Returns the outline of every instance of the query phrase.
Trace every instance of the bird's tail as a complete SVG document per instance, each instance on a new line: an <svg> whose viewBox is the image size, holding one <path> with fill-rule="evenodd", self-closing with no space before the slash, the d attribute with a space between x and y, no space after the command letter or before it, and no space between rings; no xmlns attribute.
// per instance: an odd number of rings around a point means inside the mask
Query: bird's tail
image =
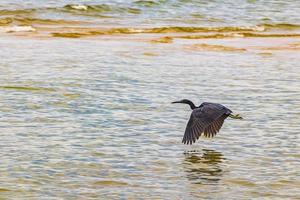
<svg viewBox="0 0 300 200"><path fill-rule="evenodd" d="M229 117L235 119L244 119L238 114L234 115L230 114Z"/></svg>

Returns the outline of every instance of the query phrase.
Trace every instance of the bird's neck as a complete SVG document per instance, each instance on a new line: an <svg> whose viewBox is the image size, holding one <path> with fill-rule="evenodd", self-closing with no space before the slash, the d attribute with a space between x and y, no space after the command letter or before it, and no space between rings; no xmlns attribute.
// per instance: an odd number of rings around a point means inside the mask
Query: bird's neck
<svg viewBox="0 0 300 200"><path fill-rule="evenodd" d="M191 109L194 110L196 108L197 108L192 101L190 101L186 103L189 104Z"/></svg>

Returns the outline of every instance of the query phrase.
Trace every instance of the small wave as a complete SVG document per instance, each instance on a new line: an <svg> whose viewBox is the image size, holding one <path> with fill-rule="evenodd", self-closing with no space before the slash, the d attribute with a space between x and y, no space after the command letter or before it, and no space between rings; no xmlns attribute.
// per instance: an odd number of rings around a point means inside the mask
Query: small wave
<svg viewBox="0 0 300 200"><path fill-rule="evenodd" d="M10 18L3 18L1 19L0 20L0 26L4 26L12 23L14 21Z"/></svg>
<svg viewBox="0 0 300 200"><path fill-rule="evenodd" d="M191 33L204 32L230 32L249 31L258 31L258 27L254 26L256 27L164 27L154 28L144 29L144 31L142 32L149 33L182 33L187 32Z"/></svg>
<svg viewBox="0 0 300 200"><path fill-rule="evenodd" d="M276 24L261 24L257 26L259 27L263 27L267 29L280 29L287 30L296 29L300 29L300 25L298 24L281 23L280 23Z"/></svg>
<svg viewBox="0 0 300 200"><path fill-rule="evenodd" d="M274 51L272 50L279 51L286 50L295 51L299 51L300 49L300 43L289 43L291 44L281 46L277 46L267 47L262 48L262 50L266 50L270 51L268 50Z"/></svg>
<svg viewBox="0 0 300 200"><path fill-rule="evenodd" d="M173 39L172 37L166 36L167 37L163 37L158 39L151 40L151 42L156 43L172 43Z"/></svg>
<svg viewBox="0 0 300 200"><path fill-rule="evenodd" d="M53 33L52 34L53 37L57 37L72 38L79 38L84 36L88 36L92 34L85 33L69 32L62 33L58 32L55 32Z"/></svg>
<svg viewBox="0 0 300 200"><path fill-rule="evenodd" d="M8 192L12 191L12 190L5 188L0 188L0 193Z"/></svg>
<svg viewBox="0 0 300 200"><path fill-rule="evenodd" d="M140 6L149 7L151 7L159 5L161 3L149 0L139 0L134 2L133 3Z"/></svg>
<svg viewBox="0 0 300 200"><path fill-rule="evenodd" d="M147 33L151 34L158 33L158 34L165 33L201 33L199 36L194 34L190 35L176 36L165 36L159 39L152 41L154 42L167 43L171 42L172 38L193 39L207 39L214 38L218 39L222 38L243 37L299 37L300 34L296 33L258 33L249 28L229 27L203 28L205 27L163 27L159 28L148 28L144 29L132 28L123 28L101 29L88 29L69 32L56 32L52 33L52 36L57 37L64 37L77 38L87 36L107 35L122 34L143 34ZM212 34L204 34L206 33L210 33ZM213 32L218 32L214 34Z"/></svg>
<svg viewBox="0 0 300 200"><path fill-rule="evenodd" d="M107 180L105 181L99 181L92 183L95 185L102 186L115 187L113 186L117 187L124 186L128 186L128 183L124 182L117 181Z"/></svg>
<svg viewBox="0 0 300 200"><path fill-rule="evenodd" d="M281 33L276 34L270 33L263 33L245 32L241 32L239 33L226 33L210 34L192 35L177 36L173 36L172 38L191 39L218 39L227 38L246 37L285 37L300 37L300 34L294 33L289 34Z"/></svg>
<svg viewBox="0 0 300 200"><path fill-rule="evenodd" d="M13 24L18 26L22 26L41 25L74 25L83 24L87 24L87 22L79 21L74 21L59 19L60 20L52 19L35 18L23 17L6 17L8 18L4 18L0 19L0 26L7 26L11 24Z"/></svg>
<svg viewBox="0 0 300 200"><path fill-rule="evenodd" d="M0 86L0 89L12 90L21 91L37 91L52 92L56 91L55 89L49 88L32 87L30 87L32 86Z"/></svg>
<svg viewBox="0 0 300 200"><path fill-rule="evenodd" d="M28 25L33 24L40 24L51 25L55 25L70 24L70 25L86 23L87 22L78 21L62 20L64 19L56 20L50 19L34 18L13 18L13 21L19 22L19 23Z"/></svg>
<svg viewBox="0 0 300 200"><path fill-rule="evenodd" d="M88 10L88 6L84 5L69 5L70 8L77 10Z"/></svg>
<svg viewBox="0 0 300 200"><path fill-rule="evenodd" d="M92 11L101 12L110 11L112 10L111 6L105 4L97 5L88 5L72 4L67 4L69 5L65 5L63 8L66 10L73 11L71 10L86 11Z"/></svg>
<svg viewBox="0 0 300 200"><path fill-rule="evenodd" d="M78 31L66 32L56 32L52 33L52 36L57 37L64 37L77 38L85 36L107 35L120 34L140 34L147 33L152 34L159 33L157 34L168 33L202 33L217 32L220 34L206 35L195 35L183 36L183 38L189 39L212 38L217 38L232 37L232 35L225 35L234 32L255 31L258 29L255 27L157 27L155 28L146 28L142 29L138 28L123 28L101 29L87 29Z"/></svg>
<svg viewBox="0 0 300 200"><path fill-rule="evenodd" d="M63 11L68 12L70 12L74 13L74 12L82 14L87 13L102 13L106 12L119 13L125 13L138 14L142 11L141 10L137 8L125 7L121 7L112 5L104 4L94 5L76 4L68 4L63 7Z"/></svg>
<svg viewBox="0 0 300 200"><path fill-rule="evenodd" d="M216 34L209 34L193 35L189 35L179 36L175 36L173 37L184 39L217 39L228 38L236 36L239 33L229 34L223 33L220 33Z"/></svg>
<svg viewBox="0 0 300 200"><path fill-rule="evenodd" d="M36 12L36 9L22 9L12 10L8 10L4 9L6 10L0 10L0 16L16 15L30 14L34 14L32 13Z"/></svg>
<svg viewBox="0 0 300 200"><path fill-rule="evenodd" d="M148 56L153 57L154 56L158 56L159 54L152 52L144 52L143 54L144 56Z"/></svg>
<svg viewBox="0 0 300 200"><path fill-rule="evenodd" d="M111 17L109 16L104 16L100 14L103 13L110 15L118 15L126 13L133 14L140 14L141 10L138 8L134 7L130 7L106 4L93 5L79 4L67 4L67 5L60 7L39 7L31 9L20 9L12 10L4 9L0 10L0 17L3 16L15 17L16 16L26 16L31 17L35 15L35 14L44 13L51 13L51 15L57 13L69 13L75 15L84 15L92 17Z"/></svg>
<svg viewBox="0 0 300 200"><path fill-rule="evenodd" d="M209 51L214 51L231 52L242 52L247 50L243 48L238 48L234 47L219 45L202 44L193 44L195 45L187 46L187 49L192 50Z"/></svg>
<svg viewBox="0 0 300 200"><path fill-rule="evenodd" d="M253 32L254 31L262 32L266 30L267 29L263 26L254 26L253 28Z"/></svg>
<svg viewBox="0 0 300 200"><path fill-rule="evenodd" d="M273 33L275 34L271 33L257 33L243 32L245 33L240 33L238 34L244 37L300 37L300 34L296 33Z"/></svg>
<svg viewBox="0 0 300 200"><path fill-rule="evenodd" d="M91 36L104 35L123 34L130 34L143 33L140 29L122 28L114 28L112 29L85 29L84 31L72 32L56 32L52 33L52 36L55 37L59 37L74 38L78 38L86 36Z"/></svg>

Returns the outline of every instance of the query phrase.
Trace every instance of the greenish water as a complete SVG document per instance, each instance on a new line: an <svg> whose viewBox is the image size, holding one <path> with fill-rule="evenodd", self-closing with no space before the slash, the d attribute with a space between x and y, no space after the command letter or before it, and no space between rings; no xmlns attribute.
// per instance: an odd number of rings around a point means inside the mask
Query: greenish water
<svg viewBox="0 0 300 200"><path fill-rule="evenodd" d="M32 26L37 32L6 31L0 32L0 149L0 199L229 199L300 199L300 193L300 145L299 128L300 112L300 81L299 64L300 60L299 17L299 3L292 1L240 1L235 4L221 1L175 1L100 1L69 2L63 1L27 1L0 1L0 30L10 30L15 26ZM227 119L219 133L214 139L200 138L196 145L186 146L180 143L190 112L188 106L169 104L183 98L192 99L197 105L204 101L220 102L243 116L244 121ZM61 37L52 37L54 33L72 34ZM76 33L80 37L69 37ZM77 4L76 10L70 6Z"/></svg>
<svg viewBox="0 0 300 200"><path fill-rule="evenodd" d="M131 0L127 1L121 0L108 1L110 0L97 1L93 0L83 1L68 1L64 0L52 1L49 0L45 1L32 0L28 1L16 0L10 1L0 0L0 16L10 16L16 14L20 17L25 16L34 16L40 18L74 20L80 20L96 22L108 25L112 22L117 25L122 25L126 26L131 25L147 26L158 25L189 25L222 26L230 24L237 26L251 26L263 23L275 23L288 22L292 24L298 24L300 19L299 12L300 2L289 0L283 1L269 0L265 1L251 0L247 1L241 0L226 2L219 0L210 1L198 0Z"/></svg>

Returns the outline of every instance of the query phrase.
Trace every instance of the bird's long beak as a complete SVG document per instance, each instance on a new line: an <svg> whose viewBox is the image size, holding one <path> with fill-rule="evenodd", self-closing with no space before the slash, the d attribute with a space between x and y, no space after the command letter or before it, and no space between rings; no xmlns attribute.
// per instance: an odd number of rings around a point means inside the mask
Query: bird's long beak
<svg viewBox="0 0 300 200"><path fill-rule="evenodd" d="M172 102L172 104L177 103L183 103L180 101L176 101Z"/></svg>

